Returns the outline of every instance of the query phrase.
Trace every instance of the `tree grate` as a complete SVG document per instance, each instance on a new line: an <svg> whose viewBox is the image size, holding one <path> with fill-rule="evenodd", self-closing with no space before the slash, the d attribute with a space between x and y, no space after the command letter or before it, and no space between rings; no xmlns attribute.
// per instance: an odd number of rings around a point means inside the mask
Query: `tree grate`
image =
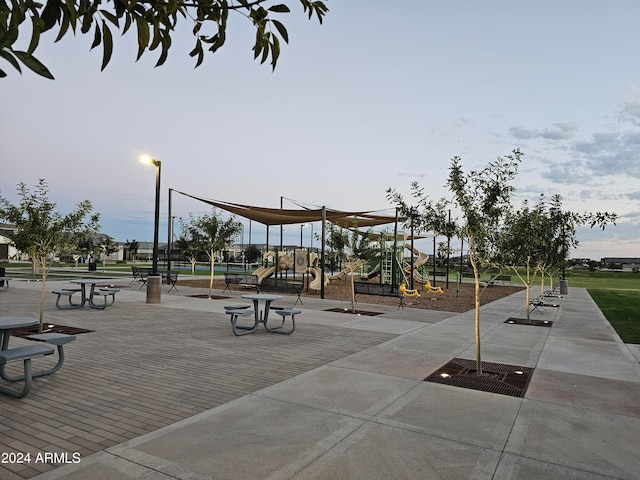
<svg viewBox="0 0 640 480"><path fill-rule="evenodd" d="M512 317L507 319L504 323L511 324L524 325L544 327L549 327L549 328L553 325L553 321L545 320L536 320L532 319L528 320L525 318L514 318Z"/></svg>
<svg viewBox="0 0 640 480"><path fill-rule="evenodd" d="M41 333L58 333L72 335L94 332L91 330L61 325L49 324L44 323L42 332L39 332L39 326L33 326L16 329L11 332L12 335L20 338L25 338L30 335Z"/></svg>
<svg viewBox="0 0 640 480"><path fill-rule="evenodd" d="M195 295L189 295L190 297L195 298L199 298L208 299L209 297L209 295L205 294L197 294ZM222 299L227 299L232 297L227 296L215 295L211 295L211 299L219 300Z"/></svg>
<svg viewBox="0 0 640 480"><path fill-rule="evenodd" d="M533 368L489 362L482 362L482 376L477 376L476 362L472 360L455 358L424 379L425 381L486 392L523 398L534 370Z"/></svg>
<svg viewBox="0 0 640 480"><path fill-rule="evenodd" d="M382 313L383 312L378 312L359 310L355 310L355 311L349 308L330 308L332 309L327 309L324 311L330 312L350 314L365 316L372 316L381 315Z"/></svg>

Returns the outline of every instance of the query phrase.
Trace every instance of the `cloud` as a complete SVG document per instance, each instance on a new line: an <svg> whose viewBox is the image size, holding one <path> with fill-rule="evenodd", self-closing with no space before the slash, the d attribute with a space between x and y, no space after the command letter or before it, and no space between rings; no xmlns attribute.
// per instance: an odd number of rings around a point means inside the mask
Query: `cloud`
<svg viewBox="0 0 640 480"><path fill-rule="evenodd" d="M629 131L618 133L593 133L590 141L575 142L572 149L582 161L582 167L592 174L601 175L618 175L625 174L635 178L640 178L640 131Z"/></svg>
<svg viewBox="0 0 640 480"><path fill-rule="evenodd" d="M619 116L620 120L627 121L637 126L640 126L640 98L635 98L630 100L623 102Z"/></svg>
<svg viewBox="0 0 640 480"><path fill-rule="evenodd" d="M401 172L400 172L396 174L398 175L397 176L413 178L422 178L426 177L426 174L422 173Z"/></svg>
<svg viewBox="0 0 640 480"><path fill-rule="evenodd" d="M626 194L626 197L630 200L640 200L640 191L634 191L636 192L631 192ZM639 213L638 215L640 215Z"/></svg>
<svg viewBox="0 0 640 480"><path fill-rule="evenodd" d="M512 127L508 130L512 136L518 139L523 140L534 139L539 138L549 140L567 140L573 137L579 129L577 124L573 123L555 123L549 128L540 129L517 127Z"/></svg>

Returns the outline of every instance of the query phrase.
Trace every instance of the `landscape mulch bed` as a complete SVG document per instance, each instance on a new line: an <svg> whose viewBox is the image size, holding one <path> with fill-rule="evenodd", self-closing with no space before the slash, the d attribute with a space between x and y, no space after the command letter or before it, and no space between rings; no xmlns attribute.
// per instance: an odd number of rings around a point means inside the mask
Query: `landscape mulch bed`
<svg viewBox="0 0 640 480"><path fill-rule="evenodd" d="M482 368L482 375L477 375L476 361L465 359L455 358L424 379L425 381L452 386L517 397L524 397L527 388L534 369L520 366L488 362L481 362Z"/></svg>
<svg viewBox="0 0 640 480"><path fill-rule="evenodd" d="M12 330L11 335L21 338L25 338L30 335L33 335L38 333L59 333L73 335L94 332L91 330L63 325L45 324L42 331L43 332L39 332L39 327L37 326L26 327L18 329Z"/></svg>
<svg viewBox="0 0 640 480"><path fill-rule="evenodd" d="M463 283L457 291L455 283L450 281L448 290L445 282L440 281L436 284L444 289L444 294L433 294L421 291L421 298L411 298L411 303L407 308L415 308L460 313L474 309L474 284ZM325 288L325 299L351 303L352 299L351 286L349 281L340 280L330 282ZM501 285L495 285L485 289L481 297L481 306L522 290L524 287ZM395 297L387 297L371 295L357 295L357 302L365 304L378 304L397 307L399 300ZM200 280L179 280L176 285L204 288L209 288L209 278ZM301 292L302 297L320 298L320 292L306 289ZM223 278L215 279L213 288L222 291L227 287ZM230 284L229 289L236 291L246 291L243 287Z"/></svg>

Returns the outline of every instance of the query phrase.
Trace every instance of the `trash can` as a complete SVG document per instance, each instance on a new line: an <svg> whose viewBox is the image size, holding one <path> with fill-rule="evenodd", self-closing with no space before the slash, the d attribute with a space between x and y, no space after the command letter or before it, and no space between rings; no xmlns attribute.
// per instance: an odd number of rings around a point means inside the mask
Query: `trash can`
<svg viewBox="0 0 640 480"><path fill-rule="evenodd" d="M568 282L566 279L562 279L561 281L560 279L560 294L563 295L567 295L568 293Z"/></svg>
<svg viewBox="0 0 640 480"><path fill-rule="evenodd" d="M91 262L91 260L88 264L88 271L96 271L97 269L97 262Z"/></svg>

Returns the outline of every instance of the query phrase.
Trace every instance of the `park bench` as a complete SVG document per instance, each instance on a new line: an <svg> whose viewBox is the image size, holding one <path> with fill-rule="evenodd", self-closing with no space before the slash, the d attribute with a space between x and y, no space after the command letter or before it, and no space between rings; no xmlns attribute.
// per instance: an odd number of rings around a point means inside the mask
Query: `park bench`
<svg viewBox="0 0 640 480"><path fill-rule="evenodd" d="M294 307L299 301L302 305L301 295L303 288L303 282L299 281L273 278L264 278L257 288L259 294L260 291L267 291L289 293L294 293L297 297Z"/></svg>
<svg viewBox="0 0 640 480"><path fill-rule="evenodd" d="M248 274L230 273L225 273L225 283L226 285L223 293L228 290L230 290L229 286L233 284L255 288L257 292L259 283L257 275Z"/></svg>
<svg viewBox="0 0 640 480"><path fill-rule="evenodd" d="M493 285L497 283L498 283L502 284L507 282L511 285L511 276L509 275L494 275L496 276L492 276L488 283L488 285Z"/></svg>
<svg viewBox="0 0 640 480"><path fill-rule="evenodd" d="M354 282L354 297L358 294L374 295L381 296L395 297L399 298L399 302L398 309L404 306L404 297L400 292L398 286L388 284L384 284L363 282Z"/></svg>
<svg viewBox="0 0 640 480"><path fill-rule="evenodd" d="M23 388L20 390L14 390L0 385L0 392L7 394L16 398L22 398L28 394L32 385L32 373L31 360L38 357L53 354L53 350L47 347L36 345L30 345L4 350L0 350L0 372L3 379L10 381L17 381L24 380ZM24 375L16 377L11 377L5 374L5 365L10 362L23 360Z"/></svg>

